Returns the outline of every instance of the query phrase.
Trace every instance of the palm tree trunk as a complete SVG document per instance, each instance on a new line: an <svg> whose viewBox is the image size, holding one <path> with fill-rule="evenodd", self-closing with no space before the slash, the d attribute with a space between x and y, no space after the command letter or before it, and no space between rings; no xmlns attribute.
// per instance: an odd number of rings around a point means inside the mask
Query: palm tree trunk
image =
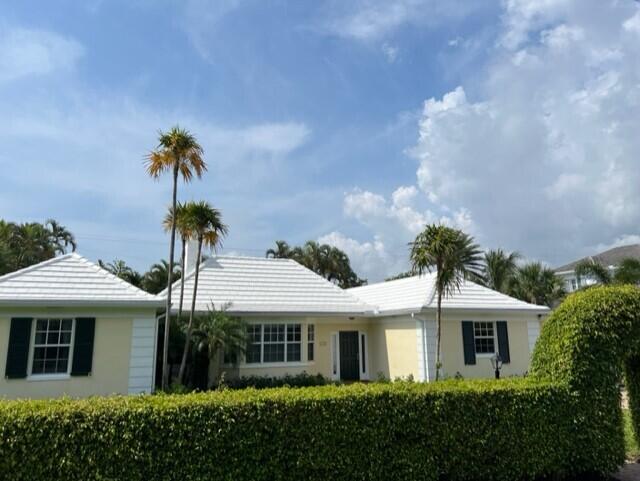
<svg viewBox="0 0 640 481"><path fill-rule="evenodd" d="M181 263L182 274L181 275L180 295L179 299L178 314L177 318L179 323L181 322L181 318L183 309L184 291L185 278L186 274L185 268L186 268L185 264L186 256L186 240L183 236L182 240Z"/></svg>
<svg viewBox="0 0 640 481"><path fill-rule="evenodd" d="M437 331L436 338L436 367L435 380L438 381L440 376L441 358L441 325L442 303L442 293L441 289L438 289L437 294L437 301L436 322L437 326L436 327Z"/></svg>
<svg viewBox="0 0 640 481"><path fill-rule="evenodd" d="M176 231L176 220L174 215L172 220L170 242L169 263L167 287L167 294L165 316L164 341L163 350L162 390L166 390L169 386L170 375L168 359L169 347L169 337L171 313L171 299L172 277L174 262L174 255ZM177 201L178 165L175 165L173 173L172 211L174 214L176 210Z"/></svg>
<svg viewBox="0 0 640 481"><path fill-rule="evenodd" d="M186 362L190 346L193 322L194 317L197 293L199 276L201 253L203 241L202 236L198 240L198 247L194 278L194 286L189 320L187 328L186 336L182 359L179 374L179 378L180 382L183 382L186 368Z"/></svg>

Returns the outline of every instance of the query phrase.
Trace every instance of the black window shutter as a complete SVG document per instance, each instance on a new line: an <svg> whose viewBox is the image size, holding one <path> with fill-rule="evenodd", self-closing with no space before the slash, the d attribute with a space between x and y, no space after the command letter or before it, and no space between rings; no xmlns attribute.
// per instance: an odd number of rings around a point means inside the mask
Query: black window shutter
<svg viewBox="0 0 640 481"><path fill-rule="evenodd" d="M71 376L87 376L91 373L92 365L95 326L95 318L77 318L76 321Z"/></svg>
<svg viewBox="0 0 640 481"><path fill-rule="evenodd" d="M25 378L27 375L27 369L31 334L32 318L12 318L11 321L5 373L6 378L12 379Z"/></svg>
<svg viewBox="0 0 640 481"><path fill-rule="evenodd" d="M463 346L464 350L464 361L465 365L476 365L475 342L474 335L473 322L471 321L462 321Z"/></svg>
<svg viewBox="0 0 640 481"><path fill-rule="evenodd" d="M507 323L506 321L497 321L498 351L503 363L510 363L510 358L509 343Z"/></svg>

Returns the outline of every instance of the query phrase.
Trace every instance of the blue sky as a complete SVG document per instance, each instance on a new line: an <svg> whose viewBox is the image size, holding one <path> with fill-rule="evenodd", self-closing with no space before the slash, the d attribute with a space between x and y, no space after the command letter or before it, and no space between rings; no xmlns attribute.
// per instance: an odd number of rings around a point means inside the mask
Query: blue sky
<svg viewBox="0 0 640 481"><path fill-rule="evenodd" d="M1 217L17 221L57 219L76 233L81 253L94 260L122 258L141 270L165 255L167 239L159 226L171 192L168 178L156 183L145 177L142 156L155 146L158 131L178 123L192 131L202 142L210 170L202 180L180 188L181 199L207 199L220 208L230 229L224 252L259 256L278 238L297 244L313 238L346 249L359 273L375 281L406 267L407 243L426 222L441 221L470 231L483 246L516 249L528 257L558 263L602 247L636 240L640 215L637 165L640 149L632 126L640 111L637 41L640 35L640 16L636 2L548 0L462 1L409 0L299 1L270 0L98 1L11 2L0 15L0 168L4 182L0 195Z"/></svg>

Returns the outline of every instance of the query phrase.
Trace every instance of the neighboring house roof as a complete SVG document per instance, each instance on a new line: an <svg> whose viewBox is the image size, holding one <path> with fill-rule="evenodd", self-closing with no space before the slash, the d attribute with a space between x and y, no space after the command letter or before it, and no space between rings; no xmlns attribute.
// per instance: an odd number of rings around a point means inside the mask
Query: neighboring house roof
<svg viewBox="0 0 640 481"><path fill-rule="evenodd" d="M84 305L117 306L162 306L164 301L160 297L148 293L128 283L76 253L69 253L8 274L0 276L0 305Z"/></svg>
<svg viewBox="0 0 640 481"><path fill-rule="evenodd" d="M424 309L436 308L437 302L435 291L435 272L421 276L417 276L348 289L347 291L363 301L376 307L380 314L389 313L418 312ZM464 281L460 289L451 296L443 299L442 305L444 309L501 310L546 312L550 311L547 307L527 303L469 281Z"/></svg>
<svg viewBox="0 0 640 481"><path fill-rule="evenodd" d="M573 271L578 264L583 261L594 261L599 263L606 267L614 266L620 263L623 259L631 257L640 259L640 243L631 245L616 247L592 256L588 256L556 268L554 272L568 272Z"/></svg>
<svg viewBox="0 0 640 481"><path fill-rule="evenodd" d="M206 311L213 303L218 310L225 305L228 312L235 313L257 313L275 314L279 313L312 314L332 314L355 315L371 313L373 309L350 294L327 280L292 260L250 257L218 256L207 259L200 267L196 305L196 311ZM188 312L190 308L194 284L195 273L192 272L185 277L184 311ZM180 280L172 286L172 299L173 311L177 310L180 287Z"/></svg>

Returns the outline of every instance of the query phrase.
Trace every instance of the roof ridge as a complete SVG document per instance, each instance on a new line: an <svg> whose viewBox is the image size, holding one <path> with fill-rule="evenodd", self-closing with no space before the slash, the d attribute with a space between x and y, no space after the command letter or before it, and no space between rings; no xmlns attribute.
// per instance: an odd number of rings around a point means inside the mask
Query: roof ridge
<svg viewBox="0 0 640 481"><path fill-rule="evenodd" d="M83 257L74 252L66 253L62 255L53 257L44 261L10 272L0 276L0 282L10 279L14 277L37 269L44 266L58 262L63 259L76 256L81 258Z"/></svg>
<svg viewBox="0 0 640 481"><path fill-rule="evenodd" d="M87 259L80 255L78 255L80 261L86 264L108 278L114 280L123 285L127 289L136 293L140 293L148 297L156 298L157 296L141 289L126 281L113 274L106 269L95 263Z"/></svg>

